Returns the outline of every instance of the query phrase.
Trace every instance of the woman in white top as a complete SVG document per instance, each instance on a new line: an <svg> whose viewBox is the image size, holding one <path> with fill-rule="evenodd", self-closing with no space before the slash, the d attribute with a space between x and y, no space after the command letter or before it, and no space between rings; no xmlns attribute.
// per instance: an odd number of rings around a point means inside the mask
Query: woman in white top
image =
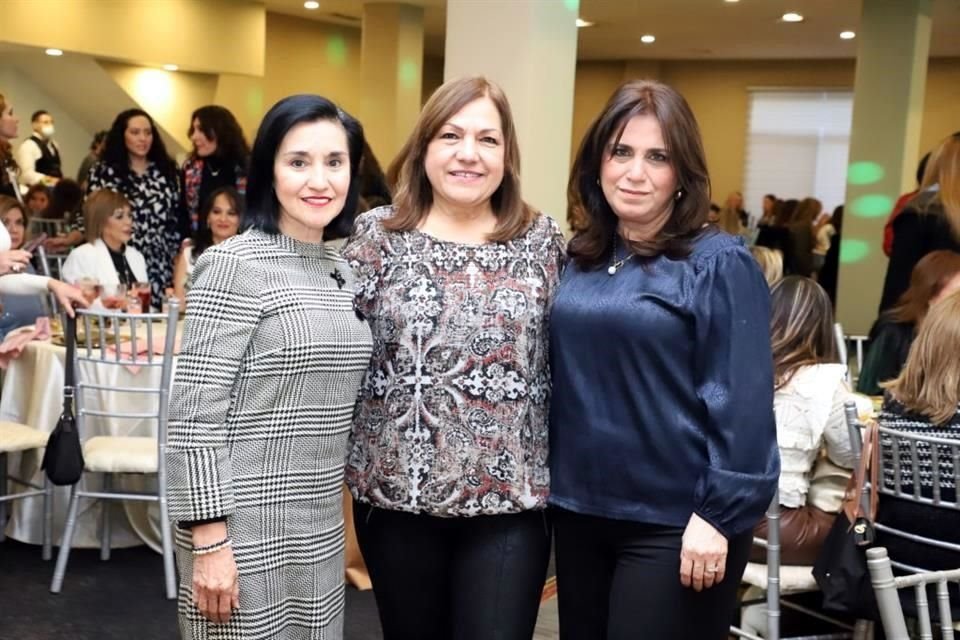
<svg viewBox="0 0 960 640"><path fill-rule="evenodd" d="M836 493L833 500L812 500L810 489L815 465L826 465L838 470L844 482L856 462L845 421L844 402L854 398L844 379L846 367L840 364L833 331L833 315L830 301L824 290L812 279L789 275L774 285L771 291L771 331L775 384L774 405L781 462L779 485L779 501L781 508L781 559L784 564L812 565L840 507L840 495ZM765 519L754 532L761 537L767 536ZM755 558L762 561L763 550Z"/></svg>
<svg viewBox="0 0 960 640"><path fill-rule="evenodd" d="M173 282L174 296L181 301L185 301L195 262L206 249L238 234L240 230L243 211L242 198L234 187L226 186L214 190L203 204L199 212L198 227L192 239L185 240L175 262Z"/></svg>
<svg viewBox="0 0 960 640"><path fill-rule="evenodd" d="M124 196L114 191L105 189L92 193L84 204L85 228L88 242L71 251L63 265L62 272L65 279L75 283L84 278L94 279L102 286L107 288L147 281L147 271L145 259L141 253L127 244L130 240L133 228L133 218L130 205Z"/></svg>

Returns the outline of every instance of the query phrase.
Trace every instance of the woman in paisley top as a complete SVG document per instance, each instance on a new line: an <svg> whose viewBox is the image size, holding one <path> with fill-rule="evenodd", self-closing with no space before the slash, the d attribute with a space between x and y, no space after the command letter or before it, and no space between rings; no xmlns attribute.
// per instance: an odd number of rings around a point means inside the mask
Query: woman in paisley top
<svg viewBox="0 0 960 640"><path fill-rule="evenodd" d="M120 113L115 119L107 137L103 159L91 169L88 184L88 194L101 189L111 189L124 195L131 205L134 218L133 236L130 244L145 256L153 300L156 306L172 279L173 262L180 246L180 236L177 227L181 202L180 185L175 164L168 155L151 117L141 109L131 109Z"/></svg>
<svg viewBox="0 0 960 640"><path fill-rule="evenodd" d="M549 530L543 512L549 488L547 453L549 382L546 321L563 262L564 243L556 222L523 203L520 192L518 145L509 106L501 89L481 77L449 81L433 94L389 173L396 188L394 204L362 214L343 253L357 274L357 311L371 322L375 349L358 405L345 476L355 499L355 521L359 542L370 572L385 639L530 639L534 627L549 554Z"/></svg>

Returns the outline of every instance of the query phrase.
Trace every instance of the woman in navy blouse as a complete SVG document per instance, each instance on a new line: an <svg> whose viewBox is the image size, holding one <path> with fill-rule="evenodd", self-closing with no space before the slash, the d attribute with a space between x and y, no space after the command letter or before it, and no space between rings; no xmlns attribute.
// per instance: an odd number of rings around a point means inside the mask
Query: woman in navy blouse
<svg viewBox="0 0 960 640"><path fill-rule="evenodd" d="M569 245L570 259L551 313L551 361L553 384L550 433L551 497L555 520L560 626L562 639L676 638L723 639L735 607L737 583L747 561L754 528L776 490L779 466L774 415L769 293L763 275L741 241L706 225L710 187L698 126L685 100L669 86L638 80L620 86L587 132L575 161L569 185L570 215L585 222Z"/></svg>

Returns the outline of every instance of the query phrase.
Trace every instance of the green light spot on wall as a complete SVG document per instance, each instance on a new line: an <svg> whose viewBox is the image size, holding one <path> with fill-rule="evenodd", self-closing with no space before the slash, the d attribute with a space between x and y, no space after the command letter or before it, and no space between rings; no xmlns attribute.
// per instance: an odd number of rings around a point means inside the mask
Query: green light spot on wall
<svg viewBox="0 0 960 640"><path fill-rule="evenodd" d="M334 35L329 38L327 45L327 56L330 63L337 66L345 66L347 59L347 45L345 40L342 36Z"/></svg>
<svg viewBox="0 0 960 640"><path fill-rule="evenodd" d="M841 243L839 259L841 263L853 263L861 261L867 257L870 252L870 245L865 241L858 239L842 239Z"/></svg>
<svg viewBox="0 0 960 640"><path fill-rule="evenodd" d="M255 87L248 90L246 97L246 106L248 113L251 117L258 118L262 117L263 113L263 105L264 99L262 87Z"/></svg>
<svg viewBox="0 0 960 640"><path fill-rule="evenodd" d="M564 5L566 9L572 12L577 13L579 12L579 8L580 2L579 0L563 0Z"/></svg>
<svg viewBox="0 0 960 640"><path fill-rule="evenodd" d="M854 162L849 166L847 178L848 183L856 185L864 185L876 183L884 177L885 171L883 167L877 163L864 161L862 162Z"/></svg>
<svg viewBox="0 0 960 640"><path fill-rule="evenodd" d="M398 80L402 88L406 89L410 89L416 86L420 76L420 72L419 65L415 62L411 60L402 60L398 68Z"/></svg>
<svg viewBox="0 0 960 640"><path fill-rule="evenodd" d="M868 218L885 217L891 212L894 203L891 197L880 194L868 194L854 199L851 206L851 212L856 216Z"/></svg>

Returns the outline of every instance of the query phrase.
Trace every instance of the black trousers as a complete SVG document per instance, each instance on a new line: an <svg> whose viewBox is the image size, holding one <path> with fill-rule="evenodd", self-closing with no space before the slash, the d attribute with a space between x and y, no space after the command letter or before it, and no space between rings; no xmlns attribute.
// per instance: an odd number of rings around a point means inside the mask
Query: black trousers
<svg viewBox="0 0 960 640"><path fill-rule="evenodd" d="M354 521L359 544L371 578L385 640L531 640L535 626L550 552L550 529L545 511L532 511L517 514L463 518L442 518L381 509L354 501Z"/></svg>
<svg viewBox="0 0 960 640"><path fill-rule="evenodd" d="M729 540L725 578L720 584L698 592L680 583L680 554L683 529L587 516L555 508L550 512L554 524L560 635L561 640L720 640L727 638L730 623L735 619L737 589L752 545L752 531Z"/></svg>

